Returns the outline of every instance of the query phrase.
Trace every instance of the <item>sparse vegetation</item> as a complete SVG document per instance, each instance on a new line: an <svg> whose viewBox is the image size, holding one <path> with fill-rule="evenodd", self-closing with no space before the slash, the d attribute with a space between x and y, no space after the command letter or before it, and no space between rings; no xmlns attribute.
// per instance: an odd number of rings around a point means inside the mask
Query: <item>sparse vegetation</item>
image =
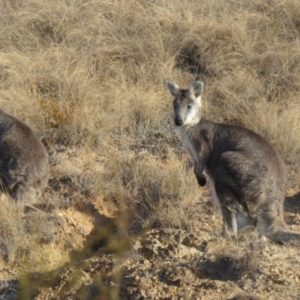
<svg viewBox="0 0 300 300"><path fill-rule="evenodd" d="M205 299L219 299L225 297L235 299L294 299L299 296L298 288L300 276L297 266L299 251L294 246L280 246L267 242L261 264L256 262L255 251L249 249L253 235L246 236L243 243L221 238L221 216L211 202L210 189L198 187L187 155L174 131L171 98L165 87L165 80L173 80L185 87L199 77L204 83L205 116L213 121L243 125L259 133L274 145L287 163L289 178L286 221L295 230L300 230L299 199L300 169L300 4L298 0L205 1L83 0L0 0L0 107L28 124L46 141L51 159L51 176L49 187L40 200L37 211L16 211L4 196L0 220L0 261L2 280L12 283L12 290L0 287L0 292L12 297L18 292L22 299L57 299L68 295L84 299L138 299L163 299L195 299L196 295ZM151 259L142 258L144 244L143 233L170 227L174 232L165 236L173 242L164 247L164 240L156 237L170 260L157 251ZM198 274L199 263L205 269L230 263L232 269L216 278L204 271ZM191 233L202 241L182 246L179 232ZM151 295L153 287L142 280L143 276L152 277L158 293ZM182 280L165 275L177 269L184 275ZM195 249L183 258L178 253L185 247ZM210 246L214 242L226 245L226 251ZM134 246L140 238L141 247ZM21 278L17 287L15 280Z"/></svg>

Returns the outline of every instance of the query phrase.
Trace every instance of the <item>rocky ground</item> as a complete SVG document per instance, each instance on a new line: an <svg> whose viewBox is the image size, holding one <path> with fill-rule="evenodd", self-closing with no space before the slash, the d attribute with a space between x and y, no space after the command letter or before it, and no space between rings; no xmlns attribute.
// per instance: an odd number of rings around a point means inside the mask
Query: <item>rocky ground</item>
<svg viewBox="0 0 300 300"><path fill-rule="evenodd" d="M111 254L102 249L96 251L84 259L80 259L57 270L43 274L36 273L28 274L26 280L29 284L28 289L22 289L24 281L14 280L2 284L1 293L3 299L16 299L17 293L21 299L299 299L299 282L300 278L299 261L299 250L294 246L281 246L259 240L255 234L245 234L236 241L228 241L205 232L191 233L184 230L160 228L150 230L142 237L132 239L132 246L126 253L118 254Z"/></svg>

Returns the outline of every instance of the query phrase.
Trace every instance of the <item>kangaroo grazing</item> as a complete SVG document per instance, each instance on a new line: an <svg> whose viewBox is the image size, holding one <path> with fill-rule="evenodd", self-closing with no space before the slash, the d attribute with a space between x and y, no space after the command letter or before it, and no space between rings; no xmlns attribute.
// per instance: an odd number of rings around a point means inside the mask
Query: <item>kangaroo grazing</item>
<svg viewBox="0 0 300 300"><path fill-rule="evenodd" d="M205 85L200 81L196 81L187 89L180 89L176 83L167 82L167 86L174 99L174 120L184 145L190 154L194 165L194 171L199 185L204 186L207 182L203 171L207 174L214 201L222 211L224 230L230 229L235 235L239 229L248 225L256 226L260 234L267 237L276 242L287 242L295 240L300 242L300 233L289 230L283 218L283 210L286 188L286 171L284 162L276 150L263 138L252 131L242 127L212 122L201 118L202 108L201 96Z"/></svg>
<svg viewBox="0 0 300 300"><path fill-rule="evenodd" d="M48 184L49 174L49 159L48 154L44 146L30 127L16 118L0 110L0 187L3 192L9 194L19 204L26 204L30 205L36 202L36 201Z"/></svg>

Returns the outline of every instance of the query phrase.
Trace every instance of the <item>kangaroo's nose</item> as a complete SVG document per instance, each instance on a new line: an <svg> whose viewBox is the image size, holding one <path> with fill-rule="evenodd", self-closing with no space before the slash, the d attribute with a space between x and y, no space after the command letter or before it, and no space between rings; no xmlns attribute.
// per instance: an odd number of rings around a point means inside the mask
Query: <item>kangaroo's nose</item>
<svg viewBox="0 0 300 300"><path fill-rule="evenodd" d="M180 117L176 117L175 120L175 125L177 126L181 126L183 123L183 119Z"/></svg>

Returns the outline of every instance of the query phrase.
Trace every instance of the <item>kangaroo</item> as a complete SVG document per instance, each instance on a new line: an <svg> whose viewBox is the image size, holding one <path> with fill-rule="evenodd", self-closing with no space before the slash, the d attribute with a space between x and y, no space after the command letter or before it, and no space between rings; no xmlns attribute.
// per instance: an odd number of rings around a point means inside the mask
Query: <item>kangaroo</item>
<svg viewBox="0 0 300 300"><path fill-rule="evenodd" d="M300 242L300 233L289 230L283 218L283 207L286 189L286 174L285 163L276 150L263 138L254 132L243 127L212 122L201 118L202 108L201 98L204 86L203 82L199 81L194 82L188 89L180 89L177 84L168 81L167 86L174 99L174 120L184 145L187 149L193 161L195 175L200 186L205 186L207 181L204 171L207 175L214 202L218 205L222 213L225 233L231 230L235 235L239 229L249 225L255 225L260 234L267 237L276 242L284 243L295 240Z"/></svg>
<svg viewBox="0 0 300 300"><path fill-rule="evenodd" d="M36 202L39 197L48 184L49 175L50 171L48 154L44 146L30 127L16 118L0 110L0 189L5 193L9 195L19 204L30 205Z"/></svg>

